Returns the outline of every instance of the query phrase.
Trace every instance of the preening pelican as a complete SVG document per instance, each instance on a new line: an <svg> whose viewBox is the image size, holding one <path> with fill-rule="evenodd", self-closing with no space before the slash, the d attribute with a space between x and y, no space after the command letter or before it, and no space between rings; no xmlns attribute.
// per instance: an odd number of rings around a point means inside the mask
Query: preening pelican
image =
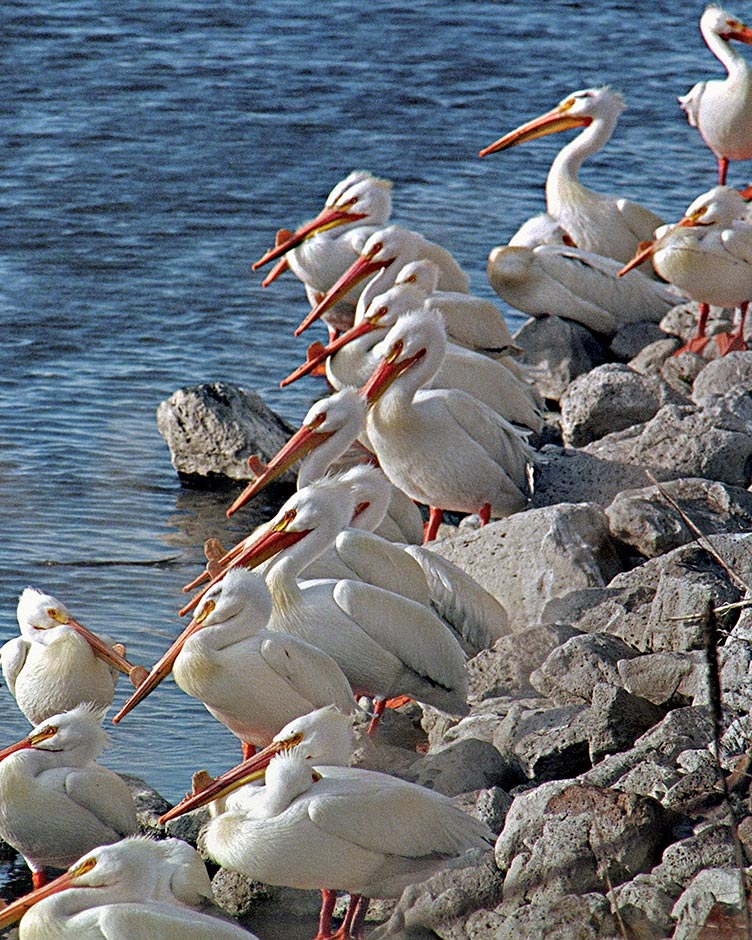
<svg viewBox="0 0 752 940"><path fill-rule="evenodd" d="M392 182L374 176L366 171L357 170L352 172L332 189L321 212L311 221L298 228L295 232L284 232L273 249L268 252L253 265L254 270L271 261L284 256L284 260L262 283L267 287L285 267L289 267L304 285L311 306L315 305L321 297L356 259L360 245L370 232L386 225L391 213ZM327 321L334 329L345 328L352 320L355 300L343 297L327 316Z"/></svg>
<svg viewBox="0 0 752 940"><path fill-rule="evenodd" d="M752 224L746 221L747 203L738 191L729 187L717 186L697 198L688 208L679 223L663 227L654 241L637 254L622 272L650 257L657 272L686 295L702 304L697 333L679 352L685 349L700 353L708 341L705 330L710 305L741 308L740 324L732 334L718 334L715 339L722 354L734 350L745 350L744 323L748 303L752 298Z"/></svg>
<svg viewBox="0 0 752 940"><path fill-rule="evenodd" d="M392 286L398 274L406 263L426 258L436 264L439 270L438 288L442 290L467 293L469 289L469 279L449 252L437 244L426 239L417 232L394 225L374 231L361 245L356 259L304 319L295 332L297 336L334 305L341 297L346 296L364 280L386 268L378 289L385 290Z"/></svg>
<svg viewBox="0 0 752 940"><path fill-rule="evenodd" d="M19 940L195 940L258 940L253 935L233 923L190 909L212 896L206 868L195 850L179 839L158 840L130 838L93 849L73 864L65 874L0 910L0 929L21 919Z"/></svg>
<svg viewBox="0 0 752 940"><path fill-rule="evenodd" d="M202 702L207 710L243 742L245 755L270 742L275 735L289 720L331 702L347 713L355 707L355 700L347 679L335 661L316 647L296 637L265 629L272 610L271 596L262 577L244 568L232 568L203 598L193 618L113 720L116 724L173 670L177 684L183 691Z"/></svg>
<svg viewBox="0 0 752 940"><path fill-rule="evenodd" d="M482 523L523 509L529 498L529 471L535 454L511 424L471 395L455 389L424 389L445 356L446 338L441 318L424 311L403 315L376 349L381 361L362 390L370 405L367 420L367 432L385 475L414 499L431 507L425 541L434 538L445 510L480 514Z"/></svg>
<svg viewBox="0 0 752 940"><path fill-rule="evenodd" d="M35 887L44 884L44 868L66 868L84 852L102 844L114 842L136 831L136 808L128 786L117 774L96 764L95 760L106 744L106 736L100 724L102 712L89 705L80 705L67 712L52 716L38 725L22 740L0 751L0 836L23 855L32 872Z"/></svg>
<svg viewBox="0 0 752 940"><path fill-rule="evenodd" d="M265 487L300 460L297 482L298 489L323 476L348 450L365 431L366 404L355 388L343 388L330 396L314 403L305 416L300 428L268 463L255 462L257 476L236 499L227 511L229 517ZM419 510L407 496L393 486L386 515L377 528L378 533L389 539L410 543L421 542L423 527Z"/></svg>
<svg viewBox="0 0 752 940"><path fill-rule="evenodd" d="M648 209L627 200L597 193L583 186L578 180L578 172L585 159L603 147L611 136L624 105L621 96L606 86L573 92L550 111L510 132L479 152L481 157L554 132L577 127L585 127L581 133L561 149L551 166L546 183L546 205L548 214L563 227L581 249L626 262L633 256L640 242L650 239L662 220Z"/></svg>
<svg viewBox="0 0 752 940"><path fill-rule="evenodd" d="M410 311L426 309L443 317L441 305L435 307L424 289L407 279L382 293L368 297L372 292L371 283L365 288L358 302L354 325L327 345L312 344L309 348L306 361L280 384L285 385L312 370L320 363L325 362L328 381L337 389L350 385L363 385L379 360L374 349L401 315ZM537 433L543 427L542 402L533 385L523 378L524 372L509 356L497 360L463 346L448 342L445 356L435 375L429 381L430 387L460 389L472 394L507 419ZM446 295L473 299L471 294ZM408 271L412 264L402 270Z"/></svg>
<svg viewBox="0 0 752 940"><path fill-rule="evenodd" d="M623 324L640 321L657 322L682 299L671 288L634 270L625 278L616 278L621 265L616 260L577 248L561 227L548 216L538 216L525 223L508 244L493 248L489 255L486 271L489 284L503 300L511 306L533 317L557 316L577 322L598 333L613 334Z"/></svg>
<svg viewBox="0 0 752 940"><path fill-rule="evenodd" d="M351 893L351 905L341 936L361 937L369 897L397 897L407 885L423 881L439 869L455 864L468 849L486 850L492 845L493 835L485 824L465 814L449 797L385 774L345 766L352 753L352 733L334 709L321 709L288 725L266 751L228 772L163 816L163 821L211 801L213 817L205 829L205 844L210 855L222 865L267 883L303 888L338 889ZM266 786L237 789L244 780L255 780L266 766ZM319 935L329 935L327 910L323 909Z"/></svg>
<svg viewBox="0 0 752 940"><path fill-rule="evenodd" d="M263 573L274 603L268 629L296 635L328 653L341 667L354 691L382 701L403 694L452 714L467 714L465 655L451 632L430 609L398 594L359 581L329 579L298 582L298 575L332 543L338 533L351 522L356 505L353 490L325 477L301 489L288 500L255 540L227 554L230 566L254 567L272 558ZM183 609L190 609L204 596L203 592ZM209 585L225 576L221 570Z"/></svg>
<svg viewBox="0 0 752 940"><path fill-rule="evenodd" d="M748 62L731 45L732 40L752 45L752 29L716 5L707 6L700 19L700 31L709 49L727 70L727 78L698 82L686 95L679 97L679 104L686 113L690 125L697 128L705 143L716 156L718 167L718 183L725 185L729 160L744 160L752 158L752 70Z"/></svg>
<svg viewBox="0 0 752 940"><path fill-rule="evenodd" d="M119 671L128 675L135 669L140 671L133 675L138 676L142 667L134 667L124 658L125 648L95 635L74 619L65 606L54 597L28 586L22 593L18 601L17 616L21 635L5 643L0 650L3 676L20 709L32 724L37 724L49 716L71 709L82 702L91 702L104 710L112 703Z"/></svg>

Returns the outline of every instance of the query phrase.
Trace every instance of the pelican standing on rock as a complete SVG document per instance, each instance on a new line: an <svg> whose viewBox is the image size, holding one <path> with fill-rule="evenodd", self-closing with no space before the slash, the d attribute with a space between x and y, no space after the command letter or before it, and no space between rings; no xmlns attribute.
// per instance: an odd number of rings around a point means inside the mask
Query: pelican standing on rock
<svg viewBox="0 0 752 940"><path fill-rule="evenodd" d="M293 718L322 705L333 703L346 713L355 707L355 700L348 681L335 661L316 647L296 637L265 629L272 611L272 600L263 578L245 568L232 568L203 598L192 620L154 667L149 675L113 719L116 724L173 670L178 685L183 691L202 702L207 710L243 742L244 757L269 743L277 731Z"/></svg>
<svg viewBox="0 0 752 940"><path fill-rule="evenodd" d="M97 636L75 620L64 605L52 596L28 586L22 593L18 601L17 614L21 635L5 643L0 650L3 676L20 709L32 724L38 724L50 715L69 710L82 702L90 702L104 710L112 703L119 671L139 679L143 667L134 667L124 659L125 647Z"/></svg>
<svg viewBox="0 0 752 940"><path fill-rule="evenodd" d="M481 524L523 509L530 497L530 473L535 455L522 436L510 423L470 394L454 389L424 388L439 367L446 352L446 336L441 318L426 311L404 314L375 350L382 358L361 392L369 402L367 433L384 473L413 499L429 506L429 521L423 541L434 539L445 510L480 514Z"/></svg>
<svg viewBox="0 0 752 940"><path fill-rule="evenodd" d="M493 832L483 823L467 815L446 796L386 774L348 767L353 748L352 723L334 710L325 708L290 723L264 752L224 774L162 817L162 822L211 801L212 818L203 833L208 853L221 865L266 883L323 890L324 898L318 936L328 936L335 888L351 894L348 914L337 936L360 938L370 897L398 897L407 885L423 881L440 869L455 864L470 849L488 850L493 843ZM265 770L265 786L236 789L243 781L256 779Z"/></svg>
<svg viewBox="0 0 752 940"><path fill-rule="evenodd" d="M95 760L106 744L106 736L100 724L102 712L89 705L80 705L67 712L52 716L34 728L26 738L0 751L0 836L23 855L32 872L35 888L45 883L45 867L65 868L87 851L102 844L114 842L137 831L136 808L128 786L117 774L96 764Z"/></svg>
<svg viewBox="0 0 752 940"><path fill-rule="evenodd" d="M231 922L191 909L211 897L209 877L199 855L188 844L176 839L158 840L130 838L116 843L95 848L74 863L65 874L0 910L0 929L21 920L18 940L178 940L258 940L252 934Z"/></svg>
<svg viewBox="0 0 752 940"><path fill-rule="evenodd" d="M552 164L546 180L546 205L548 214L566 231L581 249L626 262L633 256L640 242L650 239L662 220L650 210L627 200L594 192L578 181L578 173L585 159L602 148L610 139L624 105L620 94L605 86L577 91L569 95L550 111L510 132L479 152L482 157L555 132L582 126L583 131L561 149Z"/></svg>
<svg viewBox="0 0 752 940"><path fill-rule="evenodd" d="M748 303L752 300L752 224L746 221L747 203L738 191L729 187L717 186L695 199L677 224L665 226L657 233L658 237L639 252L622 270L621 275L650 257L657 272L686 295L700 303L701 308L696 335L676 353L686 350L701 353L708 341L705 331L710 305L740 308L740 323L732 333L717 333L715 340L722 355L730 351L747 349L744 339L744 325Z"/></svg>
<svg viewBox="0 0 752 940"><path fill-rule="evenodd" d="M350 523L355 509L355 494L337 480L322 478L293 494L252 542L227 554L231 566L253 567L272 559L263 573L274 601L268 629L296 635L325 651L339 664L355 693L377 699L376 718L387 699L405 695L451 714L466 715L467 679L464 654L454 635L430 609L399 594L355 580L322 579L298 581L298 576L333 543L338 533ZM206 595L202 591L181 612L191 609ZM210 582L209 589L226 575L222 570Z"/></svg>
<svg viewBox="0 0 752 940"><path fill-rule="evenodd" d="M718 167L718 183L725 185L729 160L746 160L752 158L752 67L731 45L732 40L752 45L752 29L717 6L711 4L700 17L700 31L709 49L727 70L727 78L697 82L687 94L677 99L687 116L690 125L697 128L705 143L716 156Z"/></svg>

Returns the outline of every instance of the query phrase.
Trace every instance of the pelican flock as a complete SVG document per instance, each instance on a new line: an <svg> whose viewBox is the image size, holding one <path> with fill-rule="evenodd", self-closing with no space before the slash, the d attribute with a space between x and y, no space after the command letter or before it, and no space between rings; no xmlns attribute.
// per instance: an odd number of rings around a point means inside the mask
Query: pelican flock
<svg viewBox="0 0 752 940"><path fill-rule="evenodd" d="M244 762L213 780L204 772L194 776L193 792L161 818L162 825L198 806L210 806L202 842L217 864L269 884L323 891L317 940L363 938L369 899L398 897L403 889L492 846L496 834L450 798L392 775L352 767L356 723L369 720L365 742L379 742L385 708L404 705L456 722L469 712L468 657L489 652L509 631L508 611L465 572L431 550L447 513L471 517L480 527L530 507L550 414L500 307L472 293L469 278L452 253L425 234L392 222L393 183L359 168L335 184L311 221L275 232L253 270L274 264L261 283L266 288L288 269L301 282L309 309L290 313L290 333L299 336L323 317L329 336L310 343L301 366L279 380L282 388L303 377L326 384L295 433L268 463L251 457L247 485L225 510L239 525L253 497L299 461L298 490L228 550L212 538L205 543L206 565L188 585L180 615L190 617L151 670L127 661L123 645L85 628L56 597L31 586L21 590L16 613L20 632L0 648L4 685L33 728L17 743L0 742L0 836L27 861L34 891L0 908L0 929L20 920L20 940L131 940L142 937L232 939L255 935L213 913L211 885L203 861L183 838L139 837L136 807L128 782L96 762L107 741L102 724L122 672L136 688L112 719L116 726L169 676L240 740ZM666 224L647 207L590 189L578 179L584 162L606 148L626 104L608 84L579 90L479 151L482 158L556 132L577 131L554 158L544 184L545 210L487 254L487 283L506 304L534 318L562 317L610 340L623 328L660 323L670 309L688 298L701 304L696 335L676 352L724 354L745 349L745 316L752 297L752 224L746 191L726 186L730 162L752 159L752 72L737 44L752 44L752 30L731 14L712 5L700 17L701 36L728 76L700 82L678 101L716 159L719 184L699 195L689 192L680 221ZM706 329L710 305L739 308L739 324L710 342ZM331 933L336 891L350 894L345 921Z"/></svg>

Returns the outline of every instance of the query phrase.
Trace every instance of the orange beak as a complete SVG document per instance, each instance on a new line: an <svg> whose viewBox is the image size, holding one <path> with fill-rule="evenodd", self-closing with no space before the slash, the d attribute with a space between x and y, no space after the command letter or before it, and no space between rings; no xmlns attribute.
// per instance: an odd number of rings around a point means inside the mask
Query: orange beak
<svg viewBox="0 0 752 940"><path fill-rule="evenodd" d="M308 374L329 357L357 338L374 330L378 327L365 319L343 333L330 343L325 346L320 343L314 343L308 348L306 362L293 371L290 375L280 382L280 387L285 387L303 376Z"/></svg>
<svg viewBox="0 0 752 940"><path fill-rule="evenodd" d="M401 345L395 345L387 356L383 357L365 384L360 390L361 396L365 398L369 406L373 405L384 393L396 379L425 355L426 349L421 349L412 356L402 361L396 360L401 351Z"/></svg>
<svg viewBox="0 0 752 940"><path fill-rule="evenodd" d="M500 138L496 141L479 152L480 157L507 149L537 138L561 131L590 124L593 118L587 116L573 116L562 110L560 105L550 111L524 124Z"/></svg>
<svg viewBox="0 0 752 940"><path fill-rule="evenodd" d="M40 901L70 887L75 887L74 882L76 878L92 869L96 863L95 859L87 858L84 862L78 863L66 872L47 884L18 899L0 910L0 930L20 920L28 910Z"/></svg>
<svg viewBox="0 0 752 940"><path fill-rule="evenodd" d="M345 224L361 220L366 217L364 213L356 213L325 207L314 219L300 227L288 237L280 241L274 248L267 252L251 266L255 270L285 254L299 245L305 240L317 234ZM265 283L270 283L269 279Z"/></svg>

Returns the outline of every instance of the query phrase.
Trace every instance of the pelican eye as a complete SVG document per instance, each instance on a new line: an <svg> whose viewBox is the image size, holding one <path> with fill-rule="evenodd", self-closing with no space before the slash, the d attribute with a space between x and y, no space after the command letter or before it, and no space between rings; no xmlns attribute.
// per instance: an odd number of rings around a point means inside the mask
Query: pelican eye
<svg viewBox="0 0 752 940"><path fill-rule="evenodd" d="M288 527L296 517L297 513L296 509L289 509L284 514L277 524L273 527L272 531L282 531Z"/></svg>
<svg viewBox="0 0 752 940"><path fill-rule="evenodd" d="M382 251L384 246L382 242L377 242L372 248L367 257L370 260L377 254Z"/></svg>
<svg viewBox="0 0 752 940"><path fill-rule="evenodd" d="M307 430L314 430L318 428L323 424L327 417L327 411L323 411L318 414L305 426Z"/></svg>
<svg viewBox="0 0 752 940"><path fill-rule="evenodd" d="M49 739L58 733L58 727L54 725L47 725L43 727L35 734L31 738L32 745L34 746Z"/></svg>
<svg viewBox="0 0 752 940"><path fill-rule="evenodd" d="M195 618L196 623L203 623L216 608L216 602L209 597L204 604L201 610Z"/></svg>
<svg viewBox="0 0 752 940"><path fill-rule="evenodd" d="M56 622L60 624L67 624L69 619L62 611L58 609L53 607L49 607L46 612L49 617Z"/></svg>
<svg viewBox="0 0 752 940"><path fill-rule="evenodd" d="M304 736L303 732L295 732L285 739L283 743L285 748L291 748L299 744L303 741Z"/></svg>
<svg viewBox="0 0 752 940"><path fill-rule="evenodd" d="M399 356L402 352L404 347L404 342L401 340L397 340L393 345L389 352L385 358L388 364L393 363Z"/></svg>
<svg viewBox="0 0 752 940"><path fill-rule="evenodd" d="M559 106L559 111L567 111L571 109L575 105L577 98L571 97L564 100Z"/></svg>
<svg viewBox="0 0 752 940"><path fill-rule="evenodd" d="M92 856L85 859L75 866L72 870L72 874L77 877L87 873L95 867L97 863L97 858Z"/></svg>
<svg viewBox="0 0 752 940"><path fill-rule="evenodd" d="M382 318L388 314L388 305L382 305L375 311L368 316L368 321L377 321Z"/></svg>

